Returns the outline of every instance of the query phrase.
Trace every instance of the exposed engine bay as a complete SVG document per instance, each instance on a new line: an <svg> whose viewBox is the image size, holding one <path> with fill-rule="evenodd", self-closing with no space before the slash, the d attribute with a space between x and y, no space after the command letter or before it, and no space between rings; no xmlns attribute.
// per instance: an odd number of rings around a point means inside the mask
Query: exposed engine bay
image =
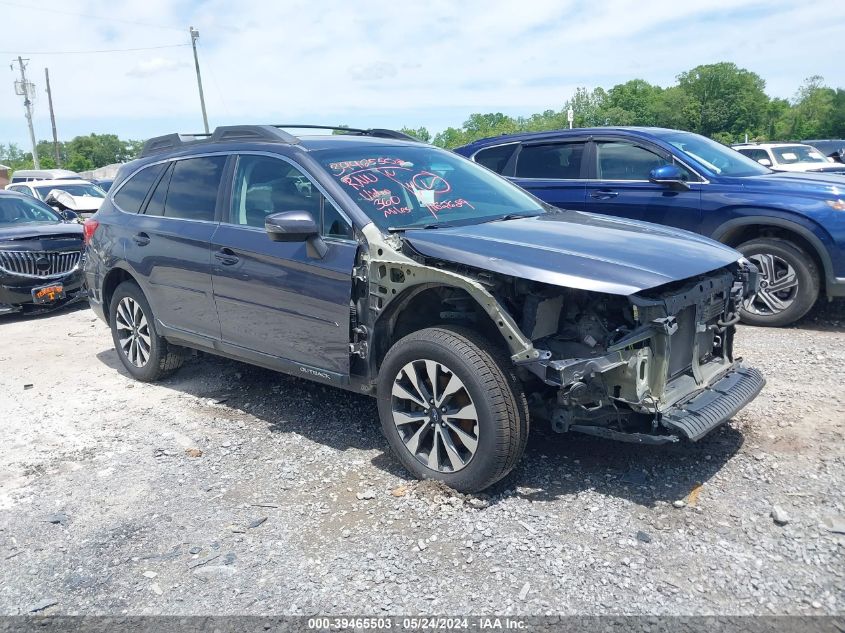
<svg viewBox="0 0 845 633"><path fill-rule="evenodd" d="M681 438L697 440L730 417L759 392L765 381L756 370L744 367L733 355L733 340L740 304L757 289L757 270L742 260L715 271L625 296L557 286L409 254L427 272L439 271L482 287L499 310L498 327L496 313L460 287L434 284L416 296L414 308L395 317L394 328L400 332L420 327L422 320L436 313L438 321L468 326L492 338L505 336L511 346L513 360L529 400L532 418L548 420L556 432L576 431L624 441L655 444L677 441ZM392 284L403 285L411 269L399 276L389 267L381 266L369 297L381 311L395 290ZM531 346L519 348L513 338L520 335Z"/></svg>

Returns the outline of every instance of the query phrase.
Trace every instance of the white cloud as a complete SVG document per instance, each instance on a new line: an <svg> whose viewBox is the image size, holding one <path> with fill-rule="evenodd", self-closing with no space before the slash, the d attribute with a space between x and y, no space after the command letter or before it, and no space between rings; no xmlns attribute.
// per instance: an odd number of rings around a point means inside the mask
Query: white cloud
<svg viewBox="0 0 845 633"><path fill-rule="evenodd" d="M208 0L191 5L163 0L90 0L75 6L61 0L48 0L37 6L100 15L108 21L4 6L4 50L154 47L189 43L187 27L192 24L200 30L199 53L209 114L212 124L294 120L324 123L443 126L461 123L469 113L479 111L527 113L560 107L578 85L607 87L637 76L667 86L679 73L706 62L731 61L762 74L772 95L790 97L806 75L822 74L832 83L840 83L845 44L840 32L845 19L845 1L827 0L798 4L788 0L715 0L672 4L617 0L598 3L587 0L489 0L345 3L334 1ZM49 64L60 130L69 130L66 121L98 131L136 130L135 135L161 133L175 121L198 121L197 92L190 46L166 50L95 55L32 56L30 73L42 89L43 67ZM13 95L11 73L0 87L0 141L27 139L20 100ZM36 112L39 129L49 130L42 98Z"/></svg>
<svg viewBox="0 0 845 633"><path fill-rule="evenodd" d="M142 61L127 71L127 76L138 77L145 77L174 71L182 68L188 66L188 63L184 61L178 61L174 59L159 57L154 58Z"/></svg>

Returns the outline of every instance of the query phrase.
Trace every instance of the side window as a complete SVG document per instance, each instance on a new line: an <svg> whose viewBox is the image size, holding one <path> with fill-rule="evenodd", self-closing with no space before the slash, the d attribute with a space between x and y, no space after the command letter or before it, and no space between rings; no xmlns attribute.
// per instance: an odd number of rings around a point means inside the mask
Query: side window
<svg viewBox="0 0 845 633"><path fill-rule="evenodd" d="M580 179L582 160L585 146L585 142L574 142L572 143L560 143L544 145L531 145L523 147L518 157L515 176L526 178L557 179Z"/></svg>
<svg viewBox="0 0 845 633"><path fill-rule="evenodd" d="M244 155L239 158L236 171L231 213L231 223L263 228L266 216L274 213L298 210L308 211L321 226L323 235L335 237L352 238L352 228L346 220L299 169L282 160L264 156Z"/></svg>
<svg viewBox="0 0 845 633"><path fill-rule="evenodd" d="M672 161L652 151L629 142L619 141L600 141L596 143L597 159L597 180L615 180L648 181L651 172L654 168L671 163ZM685 175L687 180L691 179L690 174L682 165L677 165Z"/></svg>
<svg viewBox="0 0 845 633"><path fill-rule="evenodd" d="M212 156L178 160L173 164L164 205L164 217L194 220L211 221L215 220L215 211L221 180L227 156Z"/></svg>
<svg viewBox="0 0 845 633"><path fill-rule="evenodd" d="M481 150L475 154L473 160L477 163L497 173L501 174L504 170L508 162L519 144L513 144L498 146Z"/></svg>
<svg viewBox="0 0 845 633"><path fill-rule="evenodd" d="M147 215L153 215L160 216L164 215L164 208L174 163L169 163L164 174L159 181L150 197L144 212Z"/></svg>
<svg viewBox="0 0 845 633"><path fill-rule="evenodd" d="M138 213L152 185L161 173L165 166L164 163L147 167L139 171L122 185L119 190L114 196L114 201L120 209L129 213Z"/></svg>

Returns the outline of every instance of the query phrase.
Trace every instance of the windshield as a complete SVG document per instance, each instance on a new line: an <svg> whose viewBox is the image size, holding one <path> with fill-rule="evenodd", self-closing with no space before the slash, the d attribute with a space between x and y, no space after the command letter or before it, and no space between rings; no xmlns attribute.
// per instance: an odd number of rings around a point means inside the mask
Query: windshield
<svg viewBox="0 0 845 633"><path fill-rule="evenodd" d="M508 215L537 215L545 212L538 201L506 180L459 156L432 146L404 146L360 147L350 150L314 153L322 164L381 230L482 222L501 218Z"/></svg>
<svg viewBox="0 0 845 633"><path fill-rule="evenodd" d="M809 162L814 163L828 163L827 159L815 148L805 145L791 145L787 146L782 146L772 147L771 150L775 156L778 163L785 164L789 164Z"/></svg>
<svg viewBox="0 0 845 633"><path fill-rule="evenodd" d="M88 196L98 198L105 198L106 194L103 190L95 185L82 183L83 184L59 184L40 186L34 187L39 196L43 201L51 190L57 189L64 191L73 196Z"/></svg>
<svg viewBox="0 0 845 633"><path fill-rule="evenodd" d="M32 199L22 198L15 196L1 196L0 201L0 226L10 226L35 223L61 223L60 217L48 207Z"/></svg>
<svg viewBox="0 0 845 633"><path fill-rule="evenodd" d="M683 132L658 133L658 136L700 164L707 170L716 175L743 177L772 173L769 169L734 150L708 138L696 134Z"/></svg>

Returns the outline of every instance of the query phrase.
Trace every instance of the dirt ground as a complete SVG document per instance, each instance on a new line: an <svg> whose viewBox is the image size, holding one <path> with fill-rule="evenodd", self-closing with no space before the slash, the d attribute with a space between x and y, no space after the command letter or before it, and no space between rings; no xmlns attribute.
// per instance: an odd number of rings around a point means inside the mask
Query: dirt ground
<svg viewBox="0 0 845 633"><path fill-rule="evenodd" d="M590 437L559 435L535 426L523 461L511 476L484 495L466 496L411 479L385 451L373 400L231 361L200 354L164 383L148 385L131 381L119 363L107 327L83 306L43 316L0 319L0 614L326 614L497 613L520 614L840 614L845 612L845 389L845 302L824 306L796 327L783 329L739 328L737 352L765 373L769 383L760 397L730 423L697 444L665 447L628 446Z"/></svg>

